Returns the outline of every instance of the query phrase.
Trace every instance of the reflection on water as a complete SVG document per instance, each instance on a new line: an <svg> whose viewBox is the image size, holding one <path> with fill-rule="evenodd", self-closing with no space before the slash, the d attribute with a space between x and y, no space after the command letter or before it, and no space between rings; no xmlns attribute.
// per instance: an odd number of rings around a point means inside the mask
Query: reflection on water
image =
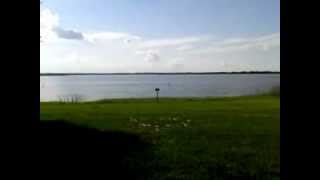
<svg viewBox="0 0 320 180"><path fill-rule="evenodd" d="M259 92L267 91L273 87L280 84L280 74L230 74L228 75L100 75L96 76L92 75L88 76L40 76L40 95L41 101L56 101L62 98L75 96L84 100L95 100L108 98L153 97L155 96L154 88L160 88L160 96L164 97L195 97L218 96L235 96L251 94Z"/></svg>

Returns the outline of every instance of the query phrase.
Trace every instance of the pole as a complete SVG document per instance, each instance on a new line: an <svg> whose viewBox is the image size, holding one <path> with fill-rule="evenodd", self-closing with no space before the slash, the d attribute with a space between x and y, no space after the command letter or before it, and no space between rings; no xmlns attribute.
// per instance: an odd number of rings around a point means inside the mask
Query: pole
<svg viewBox="0 0 320 180"><path fill-rule="evenodd" d="M156 101L159 102L159 94L160 88L155 88L156 94Z"/></svg>
<svg viewBox="0 0 320 180"><path fill-rule="evenodd" d="M158 103L159 101L159 91L156 91L156 97Z"/></svg>

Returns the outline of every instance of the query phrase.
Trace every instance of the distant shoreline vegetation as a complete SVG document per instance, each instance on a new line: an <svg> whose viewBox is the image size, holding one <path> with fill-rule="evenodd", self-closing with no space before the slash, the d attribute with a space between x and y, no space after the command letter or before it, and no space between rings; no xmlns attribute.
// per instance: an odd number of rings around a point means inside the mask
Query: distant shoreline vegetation
<svg viewBox="0 0 320 180"><path fill-rule="evenodd" d="M84 75L212 75L217 74L215 75L224 74L280 74L280 72L274 71L241 71L239 72L174 72L170 73L162 72L150 72L132 73L40 73L40 76L57 76Z"/></svg>

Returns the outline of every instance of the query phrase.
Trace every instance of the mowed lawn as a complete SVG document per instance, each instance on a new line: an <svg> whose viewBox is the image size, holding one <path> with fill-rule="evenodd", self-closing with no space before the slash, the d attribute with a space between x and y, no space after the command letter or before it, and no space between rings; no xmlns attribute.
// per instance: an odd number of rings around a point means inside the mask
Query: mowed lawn
<svg viewBox="0 0 320 180"><path fill-rule="evenodd" d="M41 103L40 110L40 121L61 120L84 126L98 129L102 131L119 131L138 135L146 142L150 143L150 148L144 151L129 153L125 161L129 168L133 168L142 179L226 179L230 177L244 177L258 179L278 179L280 171L280 98L275 96L251 96L247 97L221 98L183 98L179 99L171 98L160 99L159 104L153 99L127 99L80 103Z"/></svg>

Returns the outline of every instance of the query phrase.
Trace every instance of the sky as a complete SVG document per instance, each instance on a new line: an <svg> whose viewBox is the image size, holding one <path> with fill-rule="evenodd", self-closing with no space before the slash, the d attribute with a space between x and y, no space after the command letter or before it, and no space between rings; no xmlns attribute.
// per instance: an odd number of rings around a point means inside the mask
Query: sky
<svg viewBox="0 0 320 180"><path fill-rule="evenodd" d="M40 73L64 73L81 72L85 73L144 72L205 72L238 71L280 71L280 0L274 0L146 0L43 0L40 9L40 33L42 37L40 45Z"/></svg>

